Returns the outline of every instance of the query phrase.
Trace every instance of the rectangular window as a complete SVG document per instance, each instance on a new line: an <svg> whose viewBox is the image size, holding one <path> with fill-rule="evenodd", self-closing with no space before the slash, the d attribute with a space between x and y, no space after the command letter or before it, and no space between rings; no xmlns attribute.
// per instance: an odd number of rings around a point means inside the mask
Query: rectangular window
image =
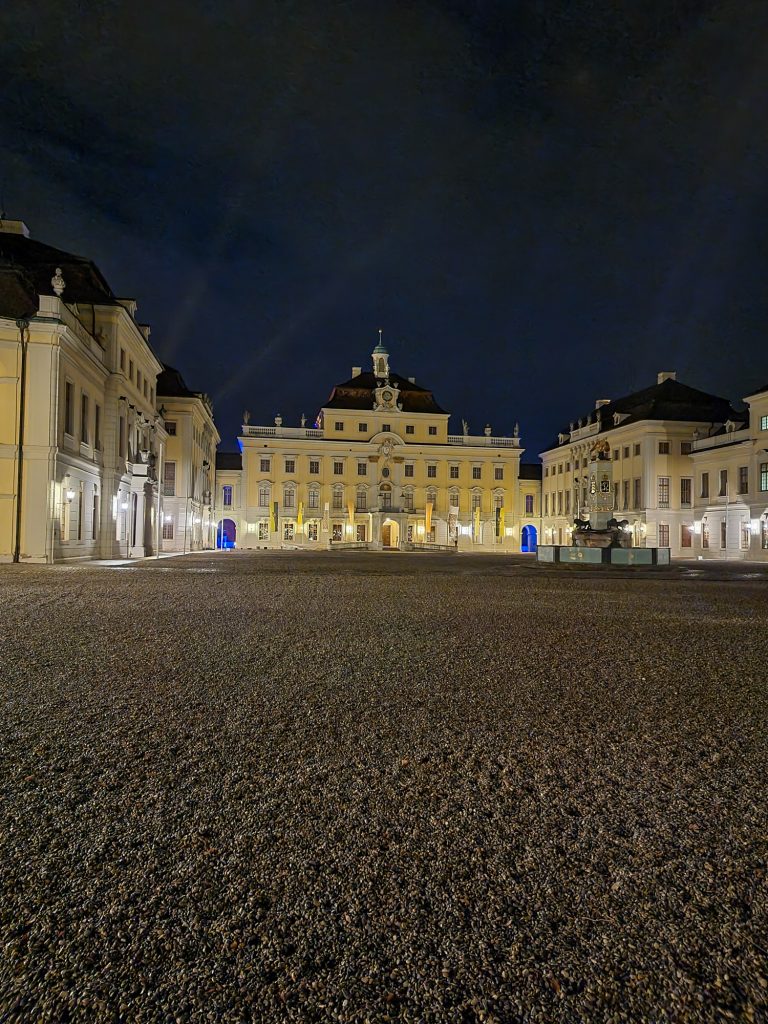
<svg viewBox="0 0 768 1024"><path fill-rule="evenodd" d="M383 432L391 432L391 425L389 424L383 424L381 428Z"/></svg>
<svg viewBox="0 0 768 1024"><path fill-rule="evenodd" d="M565 514L568 515L570 514L571 494L570 489L565 492Z"/></svg>
<svg viewBox="0 0 768 1024"><path fill-rule="evenodd" d="M307 536L309 540L314 541L318 541L318 526L317 522L312 522L307 525Z"/></svg>
<svg viewBox="0 0 768 1024"><path fill-rule="evenodd" d="M92 524L91 535L93 540L96 540L98 536L98 530L100 515L99 493L94 486L92 502Z"/></svg>
<svg viewBox="0 0 768 1024"><path fill-rule="evenodd" d="M481 508L481 494L473 494L471 503L472 513L476 510Z"/></svg>
<svg viewBox="0 0 768 1024"><path fill-rule="evenodd" d="M622 495L623 499L623 509L629 509L629 487L630 485L628 480L624 480L622 485L623 491Z"/></svg>
<svg viewBox="0 0 768 1024"><path fill-rule="evenodd" d="M320 469L320 464L319 460L314 460L310 459L309 464L309 473L315 475L319 475Z"/></svg>
<svg viewBox="0 0 768 1024"><path fill-rule="evenodd" d="M102 450L101 423L102 410L100 404L95 404L94 441L94 446L95 450L100 451Z"/></svg>
<svg viewBox="0 0 768 1024"><path fill-rule="evenodd" d="M65 433L74 436L74 412L73 395L74 391L72 382L65 381L65 406L64 427Z"/></svg>
<svg viewBox="0 0 768 1024"><path fill-rule="evenodd" d="M403 505L406 510L413 510L414 504L414 496L412 491L407 491L403 493Z"/></svg>
<svg viewBox="0 0 768 1024"><path fill-rule="evenodd" d="M760 463L760 490L764 492L764 491L768 491L768 462Z"/></svg>
<svg viewBox="0 0 768 1024"><path fill-rule="evenodd" d="M125 373L126 363L126 354L125 349L121 348L120 351L120 368L123 373Z"/></svg>
<svg viewBox="0 0 768 1024"><path fill-rule="evenodd" d="M563 470L563 465L561 464L559 464L557 468L557 470L558 474L562 474Z"/></svg>
<svg viewBox="0 0 768 1024"><path fill-rule="evenodd" d="M359 422L358 427L359 432L363 433L367 433L368 429L368 425L364 422Z"/></svg>
<svg viewBox="0 0 768 1024"><path fill-rule="evenodd" d="M81 482L78 494L78 512L77 535L78 541L82 540L83 534L83 522L84 500L83 484Z"/></svg>
<svg viewBox="0 0 768 1024"><path fill-rule="evenodd" d="M472 479L477 480L481 479L481 466L472 466Z"/></svg>
<svg viewBox="0 0 768 1024"><path fill-rule="evenodd" d="M222 489L223 495L223 506L228 507L232 505L232 493L233 489L231 485L224 485Z"/></svg>
<svg viewBox="0 0 768 1024"><path fill-rule="evenodd" d="M409 524L406 530L406 538L408 544L413 542L414 529L413 525Z"/></svg>
<svg viewBox="0 0 768 1024"><path fill-rule="evenodd" d="M669 524L659 524L658 529L658 538L660 547L669 547Z"/></svg>
<svg viewBox="0 0 768 1024"><path fill-rule="evenodd" d="M681 489L680 493L681 497L681 507L690 507L692 503L692 478L681 478L680 485Z"/></svg>
<svg viewBox="0 0 768 1024"><path fill-rule="evenodd" d="M404 468L404 476L412 478L414 475L414 466L411 464L406 464Z"/></svg>
<svg viewBox="0 0 768 1024"><path fill-rule="evenodd" d="M163 491L164 496L175 496L176 492L176 461L165 461L164 468Z"/></svg>
<svg viewBox="0 0 768 1024"><path fill-rule="evenodd" d="M137 369L137 388L140 392L142 389L142 373L141 371Z"/></svg>
<svg viewBox="0 0 768 1024"><path fill-rule="evenodd" d="M719 473L719 496L723 497L728 495L728 473L727 469L721 469Z"/></svg>
<svg viewBox="0 0 768 1024"><path fill-rule="evenodd" d="M700 496L704 498L709 497L709 473L704 471L701 475L701 485Z"/></svg>
<svg viewBox="0 0 768 1024"><path fill-rule="evenodd" d="M291 474L291 475L295 473L295 459L286 459L285 462L285 469L284 467L285 474Z"/></svg>
<svg viewBox="0 0 768 1024"><path fill-rule="evenodd" d="M706 519L702 521L702 530L701 534L702 538L702 549L708 549L710 545L710 536L709 527Z"/></svg>
<svg viewBox="0 0 768 1024"><path fill-rule="evenodd" d="M258 493L258 501L259 507L264 508L269 507L270 497L270 488L266 486L260 486Z"/></svg>
<svg viewBox="0 0 768 1024"><path fill-rule="evenodd" d="M268 458L260 458L260 473L269 473L271 465L271 460Z"/></svg>
<svg viewBox="0 0 768 1024"><path fill-rule="evenodd" d="M558 515L562 515L563 505L563 492L558 490L557 495L557 511Z"/></svg>
<svg viewBox="0 0 768 1024"><path fill-rule="evenodd" d="M366 542L366 528L365 524L358 524L356 527L356 538L357 542Z"/></svg>
<svg viewBox="0 0 768 1024"><path fill-rule="evenodd" d="M380 493L379 497L380 501L380 504L383 509L391 509L392 500L391 491L385 491Z"/></svg>
<svg viewBox="0 0 768 1024"><path fill-rule="evenodd" d="M337 431L342 431L343 429L343 421L335 421L334 428Z"/></svg>
<svg viewBox="0 0 768 1024"><path fill-rule="evenodd" d="M357 476L367 476L367 463L363 462L359 462L357 465Z"/></svg>
<svg viewBox="0 0 768 1024"><path fill-rule="evenodd" d="M549 511L549 495L545 493L544 498L544 515L548 517Z"/></svg>
<svg viewBox="0 0 768 1024"><path fill-rule="evenodd" d="M130 360L129 361L129 377L132 382L133 382L134 376L134 364L132 359Z"/></svg>
<svg viewBox="0 0 768 1024"><path fill-rule="evenodd" d="M172 540L174 536L174 525L173 521L167 521L163 523L162 536L164 540Z"/></svg>
<svg viewBox="0 0 768 1024"><path fill-rule="evenodd" d="M308 491L308 507L311 509L319 509L319 491L313 488Z"/></svg>
<svg viewBox="0 0 768 1024"><path fill-rule="evenodd" d="M339 461L333 461L333 473L336 475L343 475L344 467L343 462Z"/></svg>
<svg viewBox="0 0 768 1024"><path fill-rule="evenodd" d="M681 455L690 455L692 450L692 442L688 441L681 441Z"/></svg>
<svg viewBox="0 0 768 1024"><path fill-rule="evenodd" d="M768 430L768 414L760 417L760 430Z"/></svg>
<svg viewBox="0 0 768 1024"><path fill-rule="evenodd" d="M459 479L459 466L449 466L449 475L450 479Z"/></svg>
<svg viewBox="0 0 768 1024"><path fill-rule="evenodd" d="M720 545L721 549L725 549L727 546L727 524L724 518L720 523Z"/></svg>
<svg viewBox="0 0 768 1024"><path fill-rule="evenodd" d="M85 393L81 393L81 443L85 444L89 444L89 401L88 397Z"/></svg>
<svg viewBox="0 0 768 1024"><path fill-rule="evenodd" d="M145 398L149 397L148 396L148 386L147 379L145 378L143 386L143 393Z"/></svg>
<svg viewBox="0 0 768 1024"><path fill-rule="evenodd" d="M341 490L334 490L332 497L332 506L334 510L338 510L343 509L343 494Z"/></svg>
<svg viewBox="0 0 768 1024"><path fill-rule="evenodd" d="M634 451L634 456L639 456L641 451L641 447L639 443L638 443L634 445L633 453Z"/></svg>
<svg viewBox="0 0 768 1024"><path fill-rule="evenodd" d="M751 541L751 530L749 521L741 523L741 543L740 545L742 550L749 550Z"/></svg>
<svg viewBox="0 0 768 1024"><path fill-rule="evenodd" d="M504 476L504 472L503 467L494 467L494 480L503 480Z"/></svg>
<svg viewBox="0 0 768 1024"><path fill-rule="evenodd" d="M427 478L436 478L437 472L437 467L434 465L427 465Z"/></svg>
<svg viewBox="0 0 768 1024"><path fill-rule="evenodd" d="M355 507L356 511L365 511L367 507L367 496L365 491L357 491L356 496Z"/></svg>
<svg viewBox="0 0 768 1024"><path fill-rule="evenodd" d="M630 449L628 445L623 448L623 458L629 458L630 453Z"/></svg>
<svg viewBox="0 0 768 1024"><path fill-rule="evenodd" d="M749 489L749 471L748 466L740 466L738 472L739 473L738 490L738 494L747 494Z"/></svg>
<svg viewBox="0 0 768 1024"><path fill-rule="evenodd" d="M612 454L613 456L613 461L618 461L619 457L619 449L617 448L615 449L614 449Z"/></svg>
<svg viewBox="0 0 768 1024"><path fill-rule="evenodd" d="M405 429L405 433L408 435L413 435L414 433L414 425L406 425Z"/></svg>
<svg viewBox="0 0 768 1024"><path fill-rule="evenodd" d="M342 524L336 523L332 523L332 542L341 542L343 534Z"/></svg>
<svg viewBox="0 0 768 1024"><path fill-rule="evenodd" d="M436 436L437 432L437 427L432 425L431 424L428 428L428 432L430 436Z"/></svg>
<svg viewBox="0 0 768 1024"><path fill-rule="evenodd" d="M258 524L258 539L262 541L269 540L269 525L268 521L261 520Z"/></svg>
<svg viewBox="0 0 768 1024"><path fill-rule="evenodd" d="M284 541L294 541L294 524L290 522L284 524Z"/></svg>
<svg viewBox="0 0 768 1024"><path fill-rule="evenodd" d="M525 494L525 513L528 515L533 515L534 511L534 495L530 494Z"/></svg>
<svg viewBox="0 0 768 1024"><path fill-rule="evenodd" d="M570 472L571 470L571 465L570 461L565 463L565 470L566 472Z"/></svg>
<svg viewBox="0 0 768 1024"><path fill-rule="evenodd" d="M658 446L658 453L661 455L666 455L670 454L670 442L666 441L659 441Z"/></svg>
<svg viewBox="0 0 768 1024"><path fill-rule="evenodd" d="M284 488L283 495L283 504L285 509L291 509L295 507L295 492L293 488Z"/></svg>
<svg viewBox="0 0 768 1024"><path fill-rule="evenodd" d="M681 529L681 548L692 548L692 543L693 531L691 525L687 524L682 524Z"/></svg>
<svg viewBox="0 0 768 1024"><path fill-rule="evenodd" d="M670 477L658 477L658 508L669 508L670 494Z"/></svg>

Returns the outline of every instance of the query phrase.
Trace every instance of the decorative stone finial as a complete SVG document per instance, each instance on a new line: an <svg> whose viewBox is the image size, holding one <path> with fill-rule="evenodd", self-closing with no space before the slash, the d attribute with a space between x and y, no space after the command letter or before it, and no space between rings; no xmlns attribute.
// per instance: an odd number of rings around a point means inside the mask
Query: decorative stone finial
<svg viewBox="0 0 768 1024"><path fill-rule="evenodd" d="M302 428L304 428L306 423L306 416L302 413L300 420L300 424Z"/></svg>
<svg viewBox="0 0 768 1024"><path fill-rule="evenodd" d="M468 436L469 431L469 427L468 422L464 419L462 419L462 426L463 434L464 436Z"/></svg>
<svg viewBox="0 0 768 1024"><path fill-rule="evenodd" d="M515 437L519 437L520 431L519 424L517 421L514 426L513 435Z"/></svg>
<svg viewBox="0 0 768 1024"><path fill-rule="evenodd" d="M278 427L278 428L282 426L282 417L279 413L277 416L275 416L274 422L276 427Z"/></svg>
<svg viewBox="0 0 768 1024"><path fill-rule="evenodd" d="M487 423L484 429L484 433L486 437L490 437L491 435L491 426Z"/></svg>
<svg viewBox="0 0 768 1024"><path fill-rule="evenodd" d="M250 411L246 409L243 413L243 424L248 425L250 421L251 416Z"/></svg>
<svg viewBox="0 0 768 1024"><path fill-rule="evenodd" d="M57 297L61 297L66 285L63 277L61 268L57 267L54 275L51 280L51 285Z"/></svg>

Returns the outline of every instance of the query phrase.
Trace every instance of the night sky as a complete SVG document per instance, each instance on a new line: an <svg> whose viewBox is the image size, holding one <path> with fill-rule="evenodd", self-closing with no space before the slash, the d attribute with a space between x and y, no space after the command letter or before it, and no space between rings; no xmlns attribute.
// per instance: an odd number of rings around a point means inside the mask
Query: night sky
<svg viewBox="0 0 768 1024"><path fill-rule="evenodd" d="M616 397L655 382L657 370L675 370L684 382L737 400L768 380L768 3L629 0L525 2L333 2L329 0L52 3L14 0L0 12L0 54L2 69L0 180L7 217L25 220L36 238L95 259L117 294L136 297L158 357L178 367L191 387L211 393L224 448L232 448L246 406L256 423L313 419L334 385L364 365L382 327L394 369L431 388L460 433L462 416L478 434L486 423L508 434L518 419L528 461L600 397Z"/></svg>

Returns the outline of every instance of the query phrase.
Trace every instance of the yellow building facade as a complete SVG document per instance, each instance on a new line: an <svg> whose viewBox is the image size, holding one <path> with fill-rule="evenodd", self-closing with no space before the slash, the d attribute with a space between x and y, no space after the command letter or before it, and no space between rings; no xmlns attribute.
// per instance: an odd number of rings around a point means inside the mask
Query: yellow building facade
<svg viewBox="0 0 768 1024"><path fill-rule="evenodd" d="M209 549L216 547L215 525L213 510L214 498L215 454L220 437L214 422L211 401L206 393L190 391L178 370L166 366L157 378L157 398L167 435L162 480L163 506L162 529L162 551L167 552L185 552Z"/></svg>
<svg viewBox="0 0 768 1024"><path fill-rule="evenodd" d="M697 437L721 425L735 415L728 401L677 382L674 372L661 372L656 384L617 400L597 399L594 408L559 433L556 444L542 453L542 544L571 545L575 518L589 518L590 501L587 471L590 451L597 442L605 442L610 450L614 517L628 521L635 547L669 547L672 556L690 556L694 553L695 502L693 447Z"/></svg>
<svg viewBox="0 0 768 1024"><path fill-rule="evenodd" d="M47 562L81 558L139 557L158 551L160 499L157 477L166 435L155 409L155 378L162 367L149 345L149 328L137 322L135 300L117 298L93 262L31 239L24 224L17 221L0 222L0 550L0 560Z"/></svg>
<svg viewBox="0 0 768 1024"><path fill-rule="evenodd" d="M371 371L354 366L351 378L335 387L313 426L286 427L279 415L271 426L243 425L239 440L243 470L226 469L227 483L217 474L216 515L220 524L228 517L235 525L238 548L341 548L520 551L526 526L534 538L540 527L540 484L536 474L520 473L521 445L517 427L511 436L494 436L488 426L481 435L471 435L465 423L461 435L449 434L449 414L436 403L431 391L391 370L387 351L379 344L371 354Z"/></svg>

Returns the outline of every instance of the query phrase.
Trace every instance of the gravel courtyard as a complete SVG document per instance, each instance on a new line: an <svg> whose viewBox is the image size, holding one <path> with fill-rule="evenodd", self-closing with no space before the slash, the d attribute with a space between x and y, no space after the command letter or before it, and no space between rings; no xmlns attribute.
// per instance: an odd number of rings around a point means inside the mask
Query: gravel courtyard
<svg viewBox="0 0 768 1024"><path fill-rule="evenodd" d="M0 765L0 1020L10 1022L444 1022L456 1024L760 1021L768 1020L768 575L682 568L636 575L539 567L515 558L386 554L213 553L118 566L0 567Z"/></svg>

